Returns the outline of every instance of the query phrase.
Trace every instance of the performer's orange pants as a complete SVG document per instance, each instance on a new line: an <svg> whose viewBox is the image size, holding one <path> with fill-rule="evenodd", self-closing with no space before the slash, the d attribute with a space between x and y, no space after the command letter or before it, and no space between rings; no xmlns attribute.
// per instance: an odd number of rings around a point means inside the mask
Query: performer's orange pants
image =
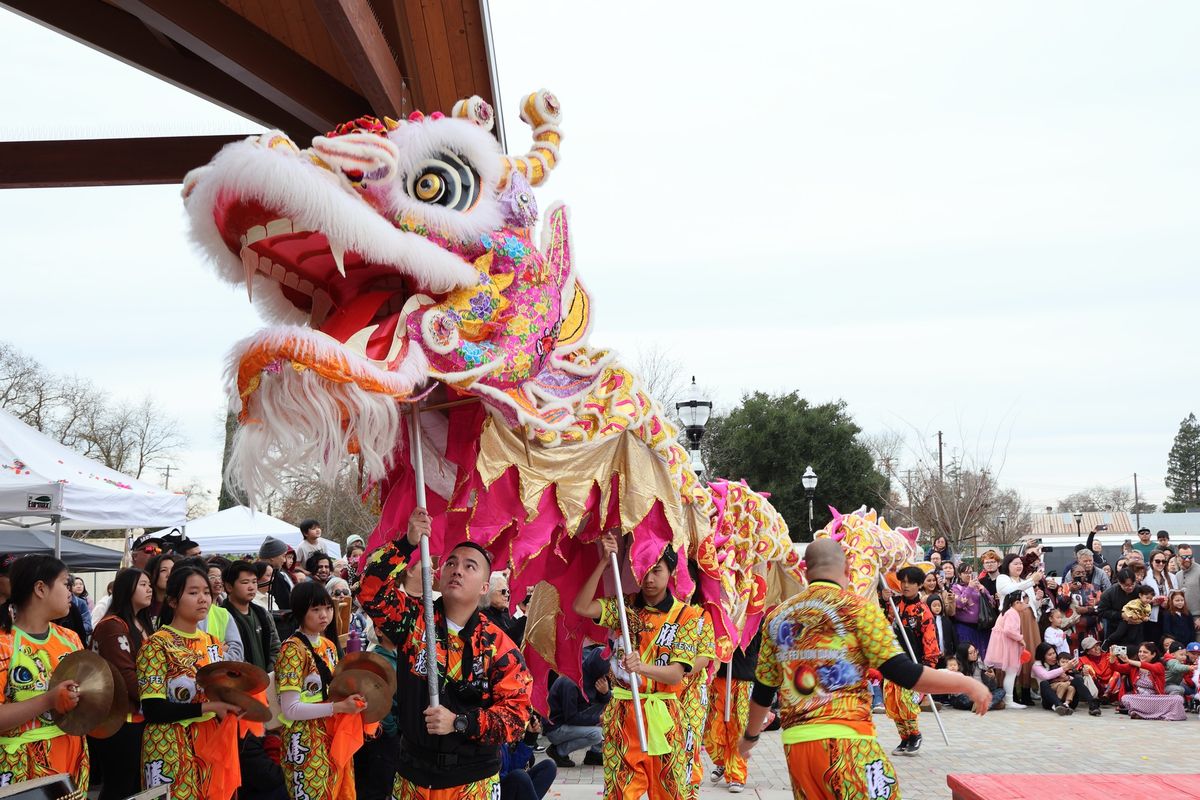
<svg viewBox="0 0 1200 800"><path fill-rule="evenodd" d="M463 785L438 789L432 789L418 786L397 775L394 782L392 796L396 800L496 800L499 796L499 780L498 775Z"/></svg>
<svg viewBox="0 0 1200 800"><path fill-rule="evenodd" d="M747 779L747 762L740 754L738 748L747 723L750 682L734 680L731 691L732 705L729 722L725 721L726 679L717 675L712 685L709 696L710 701L704 743L704 747L715 766L724 768L724 780L730 783L745 784Z"/></svg>
<svg viewBox="0 0 1200 800"><path fill-rule="evenodd" d="M920 733L918 723L920 711L914 691L900 686L885 679L882 684L886 714L896 724L897 730L901 738L906 738Z"/></svg>
<svg viewBox="0 0 1200 800"><path fill-rule="evenodd" d="M900 800L900 793L894 769L875 738L862 739L826 739L784 745L795 800Z"/></svg>

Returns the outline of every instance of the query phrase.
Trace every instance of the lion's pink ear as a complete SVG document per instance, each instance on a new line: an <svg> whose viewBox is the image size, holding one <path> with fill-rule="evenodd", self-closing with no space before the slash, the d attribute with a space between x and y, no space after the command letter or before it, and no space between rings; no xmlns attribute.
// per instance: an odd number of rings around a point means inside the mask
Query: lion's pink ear
<svg viewBox="0 0 1200 800"><path fill-rule="evenodd" d="M829 510L833 518L830 524L830 538L836 541L840 541L844 537L845 533L840 530L843 517L834 506L828 506Z"/></svg>
<svg viewBox="0 0 1200 800"><path fill-rule="evenodd" d="M919 527L912 527L910 528L897 528L896 532L900 533L906 539L911 543L915 545L920 533Z"/></svg>

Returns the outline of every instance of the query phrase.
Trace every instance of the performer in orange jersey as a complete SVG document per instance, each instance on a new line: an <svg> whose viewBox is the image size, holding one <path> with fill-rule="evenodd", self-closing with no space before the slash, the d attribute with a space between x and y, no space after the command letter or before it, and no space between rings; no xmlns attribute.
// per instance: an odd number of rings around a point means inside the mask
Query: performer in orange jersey
<svg viewBox="0 0 1200 800"><path fill-rule="evenodd" d="M724 781L731 791L737 793L744 790L748 775L746 760L740 755L739 748L747 720L749 698L761 642L761 631L755 635L746 650L735 650L731 663L722 664L710 690L710 700L704 747L715 766L709 777L712 783L717 784ZM724 718L727 693L732 706L728 721ZM731 678L734 686L727 688L726 683ZM728 674L732 665L732 678Z"/></svg>
<svg viewBox="0 0 1200 800"><path fill-rule="evenodd" d="M72 600L66 564L48 555L29 555L15 560L9 569L11 595L0 609L0 786L56 774L69 774L78 788L86 792L89 784L89 754L83 737L65 734L51 719L51 711L66 712L78 704L78 683L65 682L48 691L50 678L62 657L83 648L77 634L50 621L67 615Z"/></svg>
<svg viewBox="0 0 1200 800"><path fill-rule="evenodd" d="M576 612L613 631L612 697L602 715L605 800L636 800L644 795L652 800L675 800L688 796L691 759L685 751L686 730L680 700L685 675L690 672L697 656L700 610L672 596L667 584L678 560L670 546L642 581L639 593L621 598L594 598L602 577L619 545L615 534L609 531L601 537L605 555L578 593L573 606ZM647 753L641 750L632 701L631 682L637 680L647 733ZM619 643L619 604L624 601L633 652L625 653Z"/></svg>
<svg viewBox="0 0 1200 800"><path fill-rule="evenodd" d="M847 591L849 569L840 543L830 539L818 539L805 550L809 586L779 606L764 622L761 649L741 753L748 757L777 693L781 693L784 746L795 798L898 800L900 793L895 771L876 738L866 671L876 667L886 679L903 687L931 693L966 694L974 701L976 713L986 713L992 696L983 684L960 673L924 668L903 655L878 603Z"/></svg>

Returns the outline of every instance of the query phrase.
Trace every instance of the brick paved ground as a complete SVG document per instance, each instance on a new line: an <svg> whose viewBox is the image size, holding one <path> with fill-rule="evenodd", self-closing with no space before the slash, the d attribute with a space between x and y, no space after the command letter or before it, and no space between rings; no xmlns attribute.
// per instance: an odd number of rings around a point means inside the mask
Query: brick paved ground
<svg viewBox="0 0 1200 800"><path fill-rule="evenodd" d="M951 797L945 781L947 773L991 772L1000 773L1060 773L1101 771L1135 773L1200 771L1195 755L1197 720L1194 716L1180 723L1129 720L1106 707L1101 718L1093 718L1081 713L1064 718L1040 709L1008 710L992 713L983 718L947 709L941 713L952 745L943 744L931 714L922 714L921 723L925 741L919 756L894 758L904 800L932 800ZM792 800L778 732L764 734L751 762L748 789L740 796L706 785L701 795L705 800L740 797L750 800ZM603 779L599 766L562 769L546 800L595 800L600 794ZM894 728L884 715L875 716L881 742L888 752L899 742Z"/></svg>

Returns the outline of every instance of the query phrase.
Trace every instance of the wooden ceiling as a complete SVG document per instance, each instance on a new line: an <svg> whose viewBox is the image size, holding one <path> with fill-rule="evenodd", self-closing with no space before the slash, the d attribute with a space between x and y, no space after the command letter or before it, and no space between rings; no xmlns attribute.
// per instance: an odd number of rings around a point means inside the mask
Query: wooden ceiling
<svg viewBox="0 0 1200 800"><path fill-rule="evenodd" d="M302 146L340 123L364 115L402 117L414 110L449 112L455 101L476 94L495 105L484 0L0 0L1 6L263 125L283 130ZM240 137L142 138L135 153L120 140L75 140L56 142L0 142L0 188L179 182L187 170L206 162L223 143Z"/></svg>

